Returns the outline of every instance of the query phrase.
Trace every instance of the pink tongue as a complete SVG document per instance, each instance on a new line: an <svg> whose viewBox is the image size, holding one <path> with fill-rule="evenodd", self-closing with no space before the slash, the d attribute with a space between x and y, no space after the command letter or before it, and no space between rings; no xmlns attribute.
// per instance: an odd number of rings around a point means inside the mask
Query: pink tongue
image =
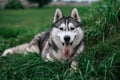
<svg viewBox="0 0 120 80"><path fill-rule="evenodd" d="M63 53L64 57L70 57L72 53L72 47L69 43L68 45L65 44L63 48Z"/></svg>

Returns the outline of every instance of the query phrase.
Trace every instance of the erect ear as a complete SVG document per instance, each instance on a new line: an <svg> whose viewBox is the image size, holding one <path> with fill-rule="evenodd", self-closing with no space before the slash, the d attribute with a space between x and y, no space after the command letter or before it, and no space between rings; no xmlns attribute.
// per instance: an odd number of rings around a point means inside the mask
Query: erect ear
<svg viewBox="0 0 120 80"><path fill-rule="evenodd" d="M55 22L62 18L63 17L62 14L61 10L57 8L54 15L54 18L53 22Z"/></svg>
<svg viewBox="0 0 120 80"><path fill-rule="evenodd" d="M79 22L81 22L80 17L78 13L78 10L75 8L74 8L71 13L71 17L73 18Z"/></svg>

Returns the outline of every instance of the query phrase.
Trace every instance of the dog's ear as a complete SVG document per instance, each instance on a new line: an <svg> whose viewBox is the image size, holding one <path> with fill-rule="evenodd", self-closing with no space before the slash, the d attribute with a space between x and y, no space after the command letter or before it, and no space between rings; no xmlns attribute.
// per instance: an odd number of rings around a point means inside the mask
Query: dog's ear
<svg viewBox="0 0 120 80"><path fill-rule="evenodd" d="M54 18L53 22L55 22L62 18L63 17L62 14L61 10L57 8L55 12Z"/></svg>
<svg viewBox="0 0 120 80"><path fill-rule="evenodd" d="M78 10L75 8L74 8L71 13L71 17L73 18L79 22L81 22L80 17L78 13Z"/></svg>

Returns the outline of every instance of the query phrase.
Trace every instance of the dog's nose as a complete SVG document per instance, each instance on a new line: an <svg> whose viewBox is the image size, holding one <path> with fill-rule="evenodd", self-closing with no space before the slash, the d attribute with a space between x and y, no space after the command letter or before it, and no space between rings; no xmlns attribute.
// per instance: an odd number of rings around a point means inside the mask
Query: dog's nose
<svg viewBox="0 0 120 80"><path fill-rule="evenodd" d="M69 42L70 40L70 36L67 35L65 36L64 37L65 42Z"/></svg>

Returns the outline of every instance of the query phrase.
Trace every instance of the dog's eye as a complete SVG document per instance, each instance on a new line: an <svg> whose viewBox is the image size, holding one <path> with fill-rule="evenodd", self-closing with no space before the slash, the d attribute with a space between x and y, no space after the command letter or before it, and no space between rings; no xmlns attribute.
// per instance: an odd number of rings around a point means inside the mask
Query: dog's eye
<svg viewBox="0 0 120 80"><path fill-rule="evenodd" d="M58 29L60 29L62 32L63 28L62 27Z"/></svg>
<svg viewBox="0 0 120 80"><path fill-rule="evenodd" d="M74 30L76 28L72 27L71 26L71 30Z"/></svg>

